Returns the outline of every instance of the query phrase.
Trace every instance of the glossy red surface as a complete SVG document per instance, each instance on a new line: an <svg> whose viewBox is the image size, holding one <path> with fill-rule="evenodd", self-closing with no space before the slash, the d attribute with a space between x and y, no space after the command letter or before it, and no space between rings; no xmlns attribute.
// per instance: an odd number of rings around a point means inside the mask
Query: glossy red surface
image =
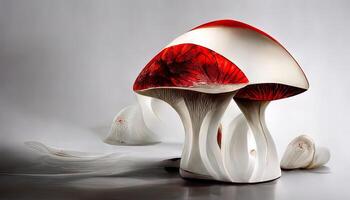
<svg viewBox="0 0 350 200"><path fill-rule="evenodd" d="M233 63L224 57L211 50L201 46L193 44L180 44L166 48L154 57L144 68L136 79L133 87L134 91L160 87L193 87L203 85L225 85L232 84L247 83L248 79L240 69Z"/></svg>
<svg viewBox="0 0 350 200"><path fill-rule="evenodd" d="M307 90L300 88L286 85L282 84L270 83L264 83L262 84L255 84L249 85L243 88L238 91L234 98L239 98L243 99L267 101L275 100L285 98L296 95L305 91Z"/></svg>

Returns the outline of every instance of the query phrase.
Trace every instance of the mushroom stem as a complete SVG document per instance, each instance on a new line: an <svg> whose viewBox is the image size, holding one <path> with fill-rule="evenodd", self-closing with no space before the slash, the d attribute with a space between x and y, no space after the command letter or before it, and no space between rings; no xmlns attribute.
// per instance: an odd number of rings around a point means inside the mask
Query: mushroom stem
<svg viewBox="0 0 350 200"><path fill-rule="evenodd" d="M184 90L174 89L156 89L152 90L142 91L149 96L161 99L171 105L179 115L182 121L185 131L185 139L180 166L180 172L183 177L191 178L212 179L224 181L227 181L227 177L223 165L220 149L217 142L217 134L221 118L224 113L234 94L234 92L218 94L210 94Z"/></svg>
<svg viewBox="0 0 350 200"><path fill-rule="evenodd" d="M221 147L223 160L226 172L231 182L249 182L250 177L253 170L254 164L254 156L249 154L248 145L248 132L249 128L245 118L242 113L233 119L225 129L223 129L223 134L222 145Z"/></svg>
<svg viewBox="0 0 350 200"><path fill-rule="evenodd" d="M271 180L275 179L281 176L281 170L280 170L278 157L275 145L273 140L266 126L265 117L265 110L269 102L270 101L261 101L242 99L235 99L237 104L245 116L251 129L255 139L256 147L256 165L252 175L249 182L259 182Z"/></svg>

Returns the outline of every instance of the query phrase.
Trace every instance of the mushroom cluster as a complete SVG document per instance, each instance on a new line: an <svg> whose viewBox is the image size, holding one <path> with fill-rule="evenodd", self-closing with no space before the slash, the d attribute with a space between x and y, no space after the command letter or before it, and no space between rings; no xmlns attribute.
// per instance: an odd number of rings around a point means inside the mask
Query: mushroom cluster
<svg viewBox="0 0 350 200"><path fill-rule="evenodd" d="M286 49L276 40L262 31L244 23L232 20L219 20L199 26L180 36L174 40L162 50L145 66L136 79L133 88L136 93L163 100L176 110L182 121L185 131L185 139L180 166L180 172L183 177L190 178L208 179L231 182L261 182L275 179L281 176L281 172L274 142L266 126L265 117L265 110L270 101L290 97L306 91L309 86L306 76L296 61ZM241 126L230 129L220 129L220 122L225 111L232 98L244 114L233 121L238 124L243 120L247 121L253 133L256 145L255 158L253 162L248 158L252 156L246 145L247 129ZM219 141L223 147L218 144L218 130L220 134ZM235 153L226 152L235 149Z"/></svg>

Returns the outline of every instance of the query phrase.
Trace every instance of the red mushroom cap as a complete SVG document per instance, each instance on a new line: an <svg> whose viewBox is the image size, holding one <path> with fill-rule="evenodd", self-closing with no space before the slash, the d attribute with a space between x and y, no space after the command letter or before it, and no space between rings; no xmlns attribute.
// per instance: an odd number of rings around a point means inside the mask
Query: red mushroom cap
<svg viewBox="0 0 350 200"><path fill-rule="evenodd" d="M234 98L248 99L253 100L273 100L290 97L306 91L309 86L306 76L292 55L275 39L266 33L250 25L234 20L218 20L201 25L180 36L173 41L150 61L138 76L133 87L134 91L139 91L157 88L178 88L199 91L207 93L219 93L239 90Z"/></svg>
<svg viewBox="0 0 350 200"><path fill-rule="evenodd" d="M233 63L221 55L207 48L193 44L180 44L165 48L150 61L141 72L134 83L133 90L136 91L145 90L155 88L183 88L191 90L191 88L212 88L217 86L228 85L243 84L248 83L248 79L240 69ZM220 88L216 92L220 92Z"/></svg>

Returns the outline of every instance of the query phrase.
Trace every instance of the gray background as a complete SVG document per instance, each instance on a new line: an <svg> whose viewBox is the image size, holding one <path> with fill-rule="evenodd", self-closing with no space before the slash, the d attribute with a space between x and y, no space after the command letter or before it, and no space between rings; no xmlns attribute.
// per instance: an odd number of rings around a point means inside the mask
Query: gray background
<svg viewBox="0 0 350 200"><path fill-rule="evenodd" d="M327 146L331 149L332 158L329 164L329 173L313 180L304 180L314 185L310 194L298 196L307 198L320 193L320 197L349 197L347 181L350 177L348 169L350 163L348 153L350 136L348 99L350 95L349 44L350 26L350 2L330 0L258 1L174 1L160 0L138 1L134 0L122 1L88 1L0 0L0 150L5 153L10 149L14 150L25 141L32 140L58 147L77 150L109 152L114 151L116 147L97 142L107 133L109 124L117 112L125 106L135 102L132 86L134 80L145 64L163 47L174 38L197 25L213 20L227 18L243 21L262 29L280 41L291 53L302 67L310 82L310 89L301 95L271 103L268 108L266 117L269 128L277 144L280 156L288 142L299 134L306 133L313 137L317 143ZM276 190L281 198L287 196L282 192L288 189L279 183ZM300 184L300 180L293 178L290 185ZM18 156L14 153L10 156Z"/></svg>

